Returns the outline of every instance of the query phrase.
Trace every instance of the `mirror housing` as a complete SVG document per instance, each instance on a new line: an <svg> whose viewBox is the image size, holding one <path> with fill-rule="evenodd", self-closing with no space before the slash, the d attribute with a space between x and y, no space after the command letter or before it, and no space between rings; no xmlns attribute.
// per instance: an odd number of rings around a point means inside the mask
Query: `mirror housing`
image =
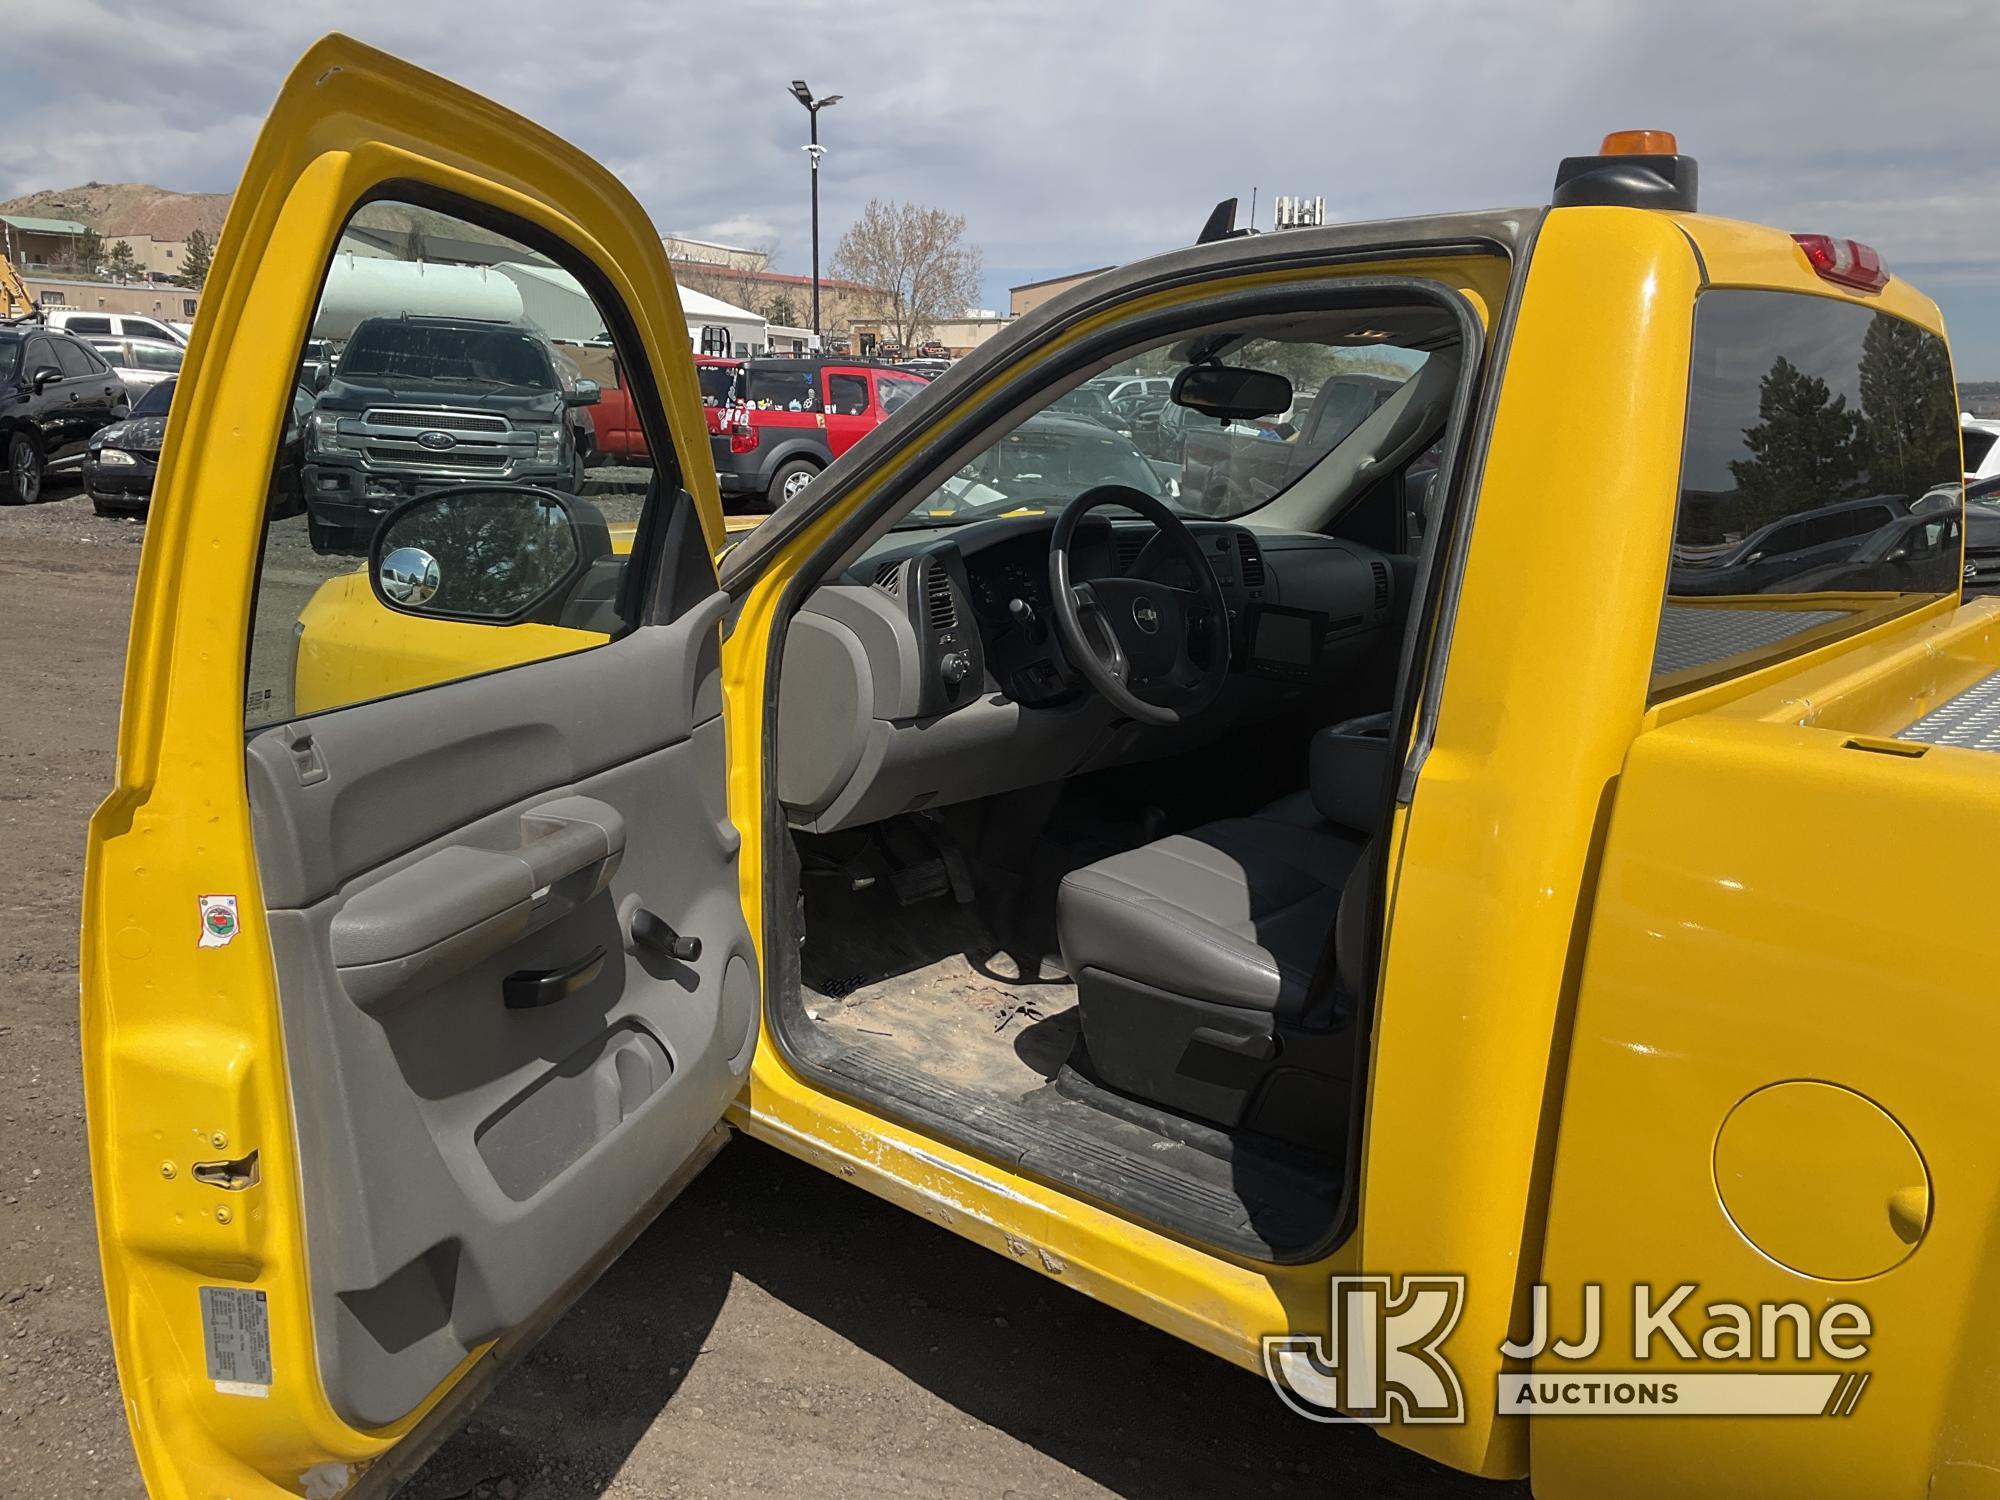
<svg viewBox="0 0 2000 1500"><path fill-rule="evenodd" d="M29 381L34 394L40 394L51 380L61 380L61 372L57 367L49 365L41 365L29 372Z"/></svg>
<svg viewBox="0 0 2000 1500"><path fill-rule="evenodd" d="M1171 392L1172 403L1224 421L1250 419L1277 414L1290 408L1294 391L1289 379L1274 372L1216 364L1200 364L1187 367L1176 376Z"/></svg>
<svg viewBox="0 0 2000 1500"><path fill-rule="evenodd" d="M601 400L601 386L597 381L586 378L577 378L571 388L564 393L564 404L570 408L596 406Z"/></svg>
<svg viewBox="0 0 2000 1500"><path fill-rule="evenodd" d="M408 501L388 513L376 528L369 551L368 578L376 601L393 612L425 618L494 625L526 623L560 624L569 597L593 566L613 555L608 526L598 509L577 497L535 487L470 484L438 490Z"/></svg>

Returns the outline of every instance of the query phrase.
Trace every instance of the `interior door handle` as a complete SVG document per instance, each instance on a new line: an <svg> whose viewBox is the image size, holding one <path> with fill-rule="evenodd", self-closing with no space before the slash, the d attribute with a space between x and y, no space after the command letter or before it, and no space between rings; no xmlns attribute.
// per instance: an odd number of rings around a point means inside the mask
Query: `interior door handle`
<svg viewBox="0 0 2000 1500"><path fill-rule="evenodd" d="M519 970L503 979L503 996L506 1007L512 1009L539 1008L559 1002L591 983L602 970L607 954L606 948L600 944L571 965L547 970Z"/></svg>

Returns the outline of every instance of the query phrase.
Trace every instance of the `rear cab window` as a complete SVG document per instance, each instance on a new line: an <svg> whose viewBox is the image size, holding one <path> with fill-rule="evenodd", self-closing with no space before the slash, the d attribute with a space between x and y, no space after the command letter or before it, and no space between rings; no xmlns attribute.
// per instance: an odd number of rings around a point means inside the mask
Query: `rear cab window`
<svg viewBox="0 0 2000 1500"><path fill-rule="evenodd" d="M1653 702L1781 660L1959 589L1959 413L1944 339L1912 322L1842 300L1803 293L1723 288L1704 292L1696 307L1685 438L1672 556L1650 687Z"/></svg>

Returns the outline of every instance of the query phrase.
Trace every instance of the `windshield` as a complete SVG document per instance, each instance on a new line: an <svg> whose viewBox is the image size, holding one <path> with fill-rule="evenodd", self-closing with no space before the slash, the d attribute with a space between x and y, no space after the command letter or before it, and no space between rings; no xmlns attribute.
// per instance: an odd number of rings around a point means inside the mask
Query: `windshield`
<svg viewBox="0 0 2000 1500"><path fill-rule="evenodd" d="M338 372L343 380L368 379L489 386L539 392L555 390L556 382L548 352L539 340L522 330L503 326L484 327L397 320L363 321L339 359Z"/></svg>
<svg viewBox="0 0 2000 1500"><path fill-rule="evenodd" d="M1057 510L1088 488L1112 482L1130 485L1188 516L1228 518L1244 515L1280 495L1347 440L1429 362L1426 351L1397 345L1377 330L1354 331L1354 314L1316 334L1300 330L1269 338L1217 334L1176 339L1121 359L1113 369L1050 399L913 506L898 524L907 528L961 522L1019 511L1041 515ZM1220 415L1175 405L1167 400L1110 402L1107 390L1126 380L1128 396L1140 396L1142 377L1167 385L1193 364L1257 373L1261 404Z"/></svg>
<svg viewBox="0 0 2000 1500"><path fill-rule="evenodd" d="M154 385L132 409L132 417L162 416L167 414L178 377L171 377Z"/></svg>

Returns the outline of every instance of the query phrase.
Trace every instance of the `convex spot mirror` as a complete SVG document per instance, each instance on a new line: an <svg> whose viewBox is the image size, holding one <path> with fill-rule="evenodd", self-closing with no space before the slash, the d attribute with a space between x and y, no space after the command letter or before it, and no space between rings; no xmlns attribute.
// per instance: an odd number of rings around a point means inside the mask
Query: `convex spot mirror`
<svg viewBox="0 0 2000 1500"><path fill-rule="evenodd" d="M1175 404L1225 421L1251 419L1285 412L1292 404L1293 388L1288 378L1274 372L1233 366L1203 364L1186 367L1175 378L1170 397Z"/></svg>
<svg viewBox="0 0 2000 1500"><path fill-rule="evenodd" d="M597 508L576 497L534 487L470 485L436 491L404 504L386 515L372 537L368 577L377 601L392 611L421 617L500 625L533 621L558 625L569 596L594 565L613 556L608 527Z"/></svg>

